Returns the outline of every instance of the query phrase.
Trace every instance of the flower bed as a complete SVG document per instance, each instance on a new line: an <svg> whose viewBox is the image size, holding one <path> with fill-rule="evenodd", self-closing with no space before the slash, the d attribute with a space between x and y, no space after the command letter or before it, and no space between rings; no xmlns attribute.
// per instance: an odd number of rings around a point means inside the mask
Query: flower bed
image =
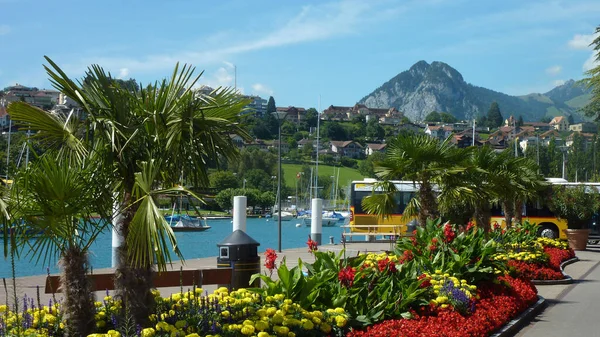
<svg viewBox="0 0 600 337"><path fill-rule="evenodd" d="M288 268L284 259L277 264L277 253L269 248L265 254L265 265L269 274L252 276L263 281L262 289L242 289L230 292L223 287L209 295L198 289L164 298L155 293L156 306L147 326L138 327L132 326L120 303L108 296L96 304L95 324L97 333L91 336L172 336L289 336L384 336L401 334L407 336L485 336L498 329L536 301L536 288L524 277L545 278L560 277L554 274L562 261L575 255L561 241L535 238L532 225L526 223L507 230L496 230L490 235L471 225L460 227L431 220L425 227L417 229L412 237L398 240L394 253L366 254L349 259L342 259L342 253L320 252L311 239L307 244L316 261L310 264L299 261L298 266ZM23 313L17 315L0 305L0 336L63 336L64 320L60 304L53 303L44 307L28 298ZM272 279L272 273L277 273L277 280Z"/></svg>
<svg viewBox="0 0 600 337"><path fill-rule="evenodd" d="M414 312L412 319L400 319L388 320L371 326L361 331L352 331L346 335L350 337L405 336L403 337L420 336L424 337L429 336L487 336L492 332L498 329L531 305L537 301L537 291L530 281L504 276L499 278L500 283L486 282L481 285L477 292L478 300L473 302L472 313L466 316L449 307L443 309L436 306L430 306L422 308L420 313Z"/></svg>

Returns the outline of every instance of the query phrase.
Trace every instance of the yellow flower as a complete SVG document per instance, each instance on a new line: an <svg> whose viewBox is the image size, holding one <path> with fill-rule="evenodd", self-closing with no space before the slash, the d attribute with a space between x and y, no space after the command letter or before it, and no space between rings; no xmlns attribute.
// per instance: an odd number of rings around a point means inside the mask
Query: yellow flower
<svg viewBox="0 0 600 337"><path fill-rule="evenodd" d="M254 334L255 330L254 326L252 325L243 325L243 327L241 329L241 333L245 335L250 335Z"/></svg>
<svg viewBox="0 0 600 337"><path fill-rule="evenodd" d="M312 330L314 327L314 325L312 321L306 320L306 321L302 323L302 328L306 330Z"/></svg>
<svg viewBox="0 0 600 337"><path fill-rule="evenodd" d="M335 307L335 312L339 314L344 314L345 312L346 311L342 308L341 307L337 307L336 309Z"/></svg>
<svg viewBox="0 0 600 337"><path fill-rule="evenodd" d="M121 337L121 336L120 332L113 330L109 330L107 333L108 337Z"/></svg>
<svg viewBox="0 0 600 337"><path fill-rule="evenodd" d="M347 321L345 317L341 316L337 316L336 318L335 316L336 325L339 327L344 327L346 325Z"/></svg>
<svg viewBox="0 0 600 337"><path fill-rule="evenodd" d="M141 336L144 337L153 337L155 334L155 330L152 328L146 328L141 331Z"/></svg>
<svg viewBox="0 0 600 337"><path fill-rule="evenodd" d="M259 332L257 336L258 337L270 337L269 333L265 332Z"/></svg>

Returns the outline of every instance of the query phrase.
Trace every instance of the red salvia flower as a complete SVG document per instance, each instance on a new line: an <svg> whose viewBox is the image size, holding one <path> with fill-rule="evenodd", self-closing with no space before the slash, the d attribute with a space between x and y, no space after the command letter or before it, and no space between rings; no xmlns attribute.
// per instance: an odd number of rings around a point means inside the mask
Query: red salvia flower
<svg viewBox="0 0 600 337"><path fill-rule="evenodd" d="M449 243L453 241L456 235L455 231L453 229L451 224L450 223L446 223L444 226L444 241L447 243Z"/></svg>

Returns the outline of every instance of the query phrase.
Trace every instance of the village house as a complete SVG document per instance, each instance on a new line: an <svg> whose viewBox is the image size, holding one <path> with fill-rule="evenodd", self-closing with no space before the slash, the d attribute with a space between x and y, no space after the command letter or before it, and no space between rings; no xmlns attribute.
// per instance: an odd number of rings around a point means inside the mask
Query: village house
<svg viewBox="0 0 600 337"><path fill-rule="evenodd" d="M592 144L595 137L595 134L589 133L584 133L574 132L570 134L565 138L565 145L570 148L573 144L575 135L579 135L583 137L583 141L584 149L587 149Z"/></svg>
<svg viewBox="0 0 600 337"><path fill-rule="evenodd" d="M540 144L546 146L548 146L552 140L553 138L556 145L562 145L563 141L559 133L556 129L552 129L539 135Z"/></svg>
<svg viewBox="0 0 600 337"><path fill-rule="evenodd" d="M363 147L358 143L349 139L348 141L330 141L330 145L331 151L335 153L341 157L360 158L363 156Z"/></svg>
<svg viewBox="0 0 600 337"><path fill-rule="evenodd" d="M560 132L564 131L568 131L569 127L569 124L567 120L568 119L563 116L558 116L554 118L550 121L549 125Z"/></svg>
<svg viewBox="0 0 600 337"><path fill-rule="evenodd" d="M287 114L285 120L295 124L302 120L306 118L306 111L305 109L300 107L289 106L287 107L278 107L276 108L278 113L281 112L286 112Z"/></svg>
<svg viewBox="0 0 600 337"><path fill-rule="evenodd" d="M598 128L596 124L595 123L587 122L583 122L581 123L577 123L569 126L569 131L588 133L597 133Z"/></svg>
<svg viewBox="0 0 600 337"><path fill-rule="evenodd" d="M533 127L535 131L544 132L548 131L552 128L551 127L549 123L537 122L524 122L523 125L524 127L528 126Z"/></svg>
<svg viewBox="0 0 600 337"><path fill-rule="evenodd" d="M385 152L385 147L386 149L387 144L383 144L367 143L365 147L365 155L368 156L369 156L376 152L381 152L381 153Z"/></svg>

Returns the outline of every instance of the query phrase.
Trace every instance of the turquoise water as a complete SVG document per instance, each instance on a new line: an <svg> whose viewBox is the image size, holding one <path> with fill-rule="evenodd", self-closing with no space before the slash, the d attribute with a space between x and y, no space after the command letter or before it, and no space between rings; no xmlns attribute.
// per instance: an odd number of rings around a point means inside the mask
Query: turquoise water
<svg viewBox="0 0 600 337"><path fill-rule="evenodd" d="M218 253L216 244L220 242L232 232L232 226L231 219L221 219L217 220L207 220L212 229L202 232L176 232L178 243L185 259L209 257L216 257ZM263 252L268 248L277 249L278 243L278 233L277 220L252 218L247 220L247 234L260 243L259 252ZM294 220L289 221L282 221L282 249L305 247L311 228L305 226L297 228L296 223L301 222ZM90 253L91 266L95 269L111 267L111 235L109 230L99 236L96 242L92 245ZM16 262L16 277L46 274L49 267L51 273L60 272L55 262L47 266L30 261L30 257L21 256ZM337 227L323 227L322 236L324 245L329 242L329 236L333 236L336 243L340 242L342 228ZM0 277L12 277L10 260L0 257Z"/></svg>

